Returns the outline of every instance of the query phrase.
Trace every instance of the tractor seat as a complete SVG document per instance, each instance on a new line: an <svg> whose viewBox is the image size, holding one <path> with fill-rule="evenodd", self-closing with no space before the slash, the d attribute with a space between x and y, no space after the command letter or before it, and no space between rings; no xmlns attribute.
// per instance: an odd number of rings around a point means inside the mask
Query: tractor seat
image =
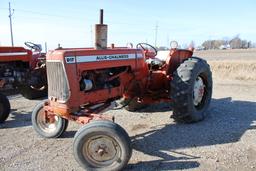
<svg viewBox="0 0 256 171"><path fill-rule="evenodd" d="M150 68L157 69L158 69L163 66L166 62L166 60L169 55L170 51L169 50L167 51L158 51L156 56L154 57L156 58L150 58L146 60L146 63L152 67Z"/></svg>
<svg viewBox="0 0 256 171"><path fill-rule="evenodd" d="M163 61L157 58L150 58L146 60L146 62L148 65L161 67L162 66L165 64L165 61Z"/></svg>

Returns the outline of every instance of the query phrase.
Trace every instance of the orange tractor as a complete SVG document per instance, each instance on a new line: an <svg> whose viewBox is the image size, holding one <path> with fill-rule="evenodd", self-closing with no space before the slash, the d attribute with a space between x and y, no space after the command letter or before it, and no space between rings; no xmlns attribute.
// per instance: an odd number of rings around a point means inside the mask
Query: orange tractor
<svg viewBox="0 0 256 171"><path fill-rule="evenodd" d="M45 54L41 53L41 48L39 45L29 42L25 42L26 46L32 50L21 47L0 47L0 92L5 93L9 93L10 91L17 90L26 98L31 99L42 97L47 95L47 80L45 64ZM2 93L0 99L0 122L4 122L7 118L9 114L10 110L10 105L8 100Z"/></svg>
<svg viewBox="0 0 256 171"><path fill-rule="evenodd" d="M75 158L81 166L87 170L120 170L125 167L131 156L132 152L131 141L126 131L119 125L114 123L114 119L101 115L102 111L110 107L113 102L118 99L123 98L123 106L130 110L134 110L140 105L164 102L171 102L173 113L172 117L177 121L187 123L200 121L205 118L207 109L211 101L212 89L212 78L209 66L205 60L196 57L192 57L193 51L189 50L178 49L176 44L174 43L165 61L155 58L157 51L153 46L143 43L139 43L136 48L132 48L114 47L113 43L111 47L107 47L107 25L103 24L103 11L101 11L100 24L96 24L96 38L95 48L60 49L49 52L46 59L48 82L48 100L37 105L32 112L32 121L33 127L37 133L44 137L51 138L61 136L66 129L69 120L85 125L75 134L73 148Z"/></svg>

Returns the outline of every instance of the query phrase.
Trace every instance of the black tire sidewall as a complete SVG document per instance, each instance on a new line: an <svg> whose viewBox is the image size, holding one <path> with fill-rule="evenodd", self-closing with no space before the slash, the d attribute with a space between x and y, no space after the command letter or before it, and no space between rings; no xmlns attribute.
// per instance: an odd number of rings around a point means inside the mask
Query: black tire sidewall
<svg viewBox="0 0 256 171"><path fill-rule="evenodd" d="M76 134L74 139L73 148L75 158L80 165L85 169L88 170L103 171L111 171L120 170L124 167L125 167L131 157L132 151L130 139L128 135L124 129L120 126L119 125L109 121L96 121L88 124L81 128ZM122 154L121 157L121 162L119 163L117 162L108 166L102 167L95 167L89 164L83 156L82 152L83 146L86 140L91 137L96 135L105 135L110 137L114 139L119 145L121 149Z"/></svg>
<svg viewBox="0 0 256 171"><path fill-rule="evenodd" d="M4 95L0 93L0 102L3 106L3 111L4 112L0 113L0 123L4 122L8 117L10 113L10 107L11 109L10 104L10 103L7 97Z"/></svg>
<svg viewBox="0 0 256 171"><path fill-rule="evenodd" d="M37 122L37 118L40 111L43 108L45 101L44 101L40 103L33 109L32 116L32 125L34 129L41 137L48 138L55 138L59 137L64 133L66 128L67 128L68 122L69 121L59 116L58 115L59 119L58 124L56 130L54 132L48 133L43 130L42 129L38 124Z"/></svg>

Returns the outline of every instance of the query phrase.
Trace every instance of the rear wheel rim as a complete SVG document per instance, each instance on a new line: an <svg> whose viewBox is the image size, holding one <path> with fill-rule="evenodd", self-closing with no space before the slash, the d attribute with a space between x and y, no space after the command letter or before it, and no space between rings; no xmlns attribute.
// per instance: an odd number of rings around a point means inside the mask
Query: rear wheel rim
<svg viewBox="0 0 256 171"><path fill-rule="evenodd" d="M194 85L193 94L193 102L195 107L199 106L203 101L203 98L206 92L205 89L206 86L205 85L202 77L200 76L198 76L195 81Z"/></svg>
<svg viewBox="0 0 256 171"><path fill-rule="evenodd" d="M117 141L111 137L106 135L97 135L89 138L83 145L83 150L82 150L84 158L86 159L89 164L95 167L102 167L111 165L116 161L121 158L121 148Z"/></svg>
<svg viewBox="0 0 256 171"><path fill-rule="evenodd" d="M42 130L47 133L51 133L55 132L57 128L60 121L60 117L56 116L54 116L54 118L52 122L47 121L47 119L44 112L44 111L43 107L38 113L37 118L37 123L38 125L41 129Z"/></svg>
<svg viewBox="0 0 256 171"><path fill-rule="evenodd" d="M46 86L37 87L35 86L31 86L29 87L35 90L40 91L47 89L46 88Z"/></svg>

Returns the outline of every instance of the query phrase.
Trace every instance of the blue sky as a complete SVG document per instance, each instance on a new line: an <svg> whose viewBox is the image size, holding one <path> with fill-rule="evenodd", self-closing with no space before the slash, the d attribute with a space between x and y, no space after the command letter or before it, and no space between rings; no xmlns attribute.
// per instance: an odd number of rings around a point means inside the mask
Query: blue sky
<svg viewBox="0 0 256 171"><path fill-rule="evenodd" d="M99 9L103 8L105 17L104 21L108 26L108 43L114 43L119 46L124 46L129 42L135 43L144 42L155 44L155 34L156 24L158 25L157 46L167 46L169 41L174 40L178 41L180 45L188 44L193 40L199 46L205 39L214 39L231 38L239 33L241 38L251 40L256 43L256 0L228 0L224 1L220 0L211 1L201 0L195 0L191 1L185 0L160 0L156 1L142 0L129 0L124 1L120 0L74 0L70 1L50 0L37 1L33 0L0 0L0 45L4 46L11 45L10 36L8 12L8 2L10 1L13 9L15 9L13 17L13 24L14 42L16 46L23 46L24 41L30 41L43 44L46 41L50 49L56 48L59 42L63 47L87 47L93 45L94 35L94 24L99 22Z"/></svg>

